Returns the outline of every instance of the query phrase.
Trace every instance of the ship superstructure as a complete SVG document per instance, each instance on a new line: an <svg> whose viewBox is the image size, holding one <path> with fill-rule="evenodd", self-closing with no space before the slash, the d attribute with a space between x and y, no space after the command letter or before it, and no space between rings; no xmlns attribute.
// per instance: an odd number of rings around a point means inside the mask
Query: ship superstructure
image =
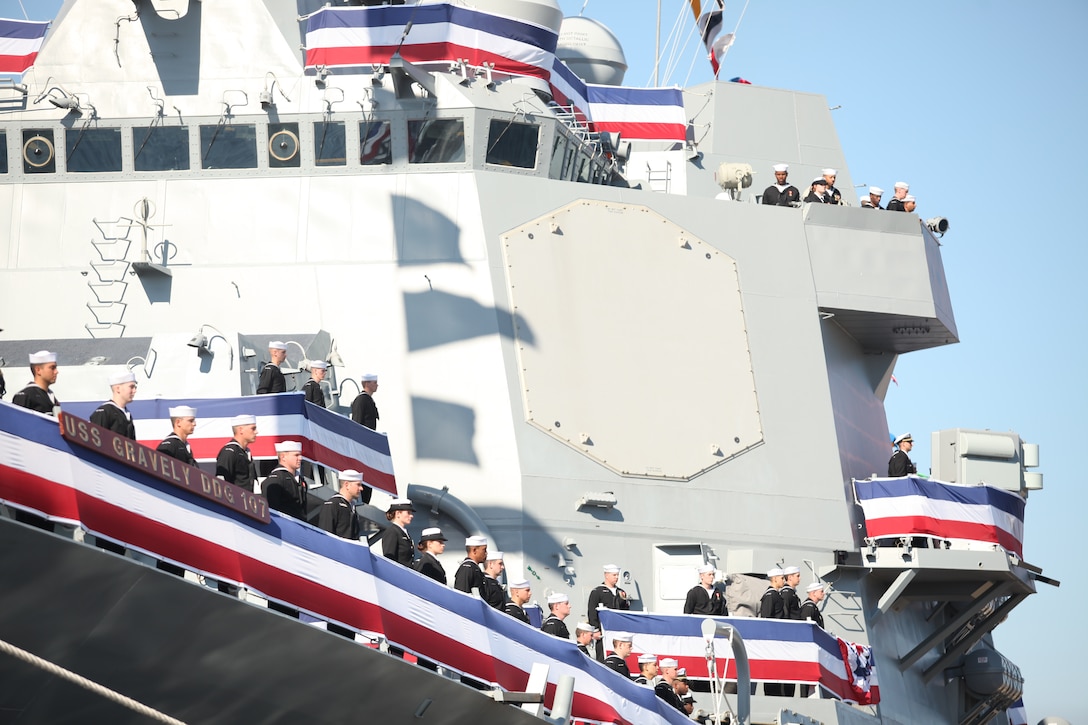
<svg viewBox="0 0 1088 725"><path fill-rule="evenodd" d="M880 705L756 696L752 712L770 723L783 707L822 722L985 722L1017 687L986 693L967 687L965 660L1011 608L1033 591L1041 572L1002 548L867 538L852 482L884 474L891 451L883 400L898 355L959 341L936 233L914 214L877 214L855 205L762 206L750 188L717 199L728 171L785 162L799 181L836 166L843 190L854 187L825 101L821 96L738 84L708 83L684 91L684 107L698 140L620 142L592 132L575 113L547 99L546 84L463 62L439 69L401 57L351 70L306 64L306 18L321 6L304 0L67 1L22 89L0 89L0 206L10 211L0 234L0 303L8 388L16 388L25 355L46 346L61 353L61 403L105 399L107 375L125 366L138 372L140 399L232 397L252 394L268 340L290 339L289 361L331 360L329 407L346 414L363 373L379 373L381 420L401 490L421 507L412 531L439 524L451 539L483 532L506 554L507 570L531 577L539 602L550 592L567 592L579 618L605 563L616 563L636 610L678 614L696 566L708 563L738 580L787 563L831 585L823 614L831 633L871 647L880 679ZM1020 494L1037 485L1019 437L995 444L982 432L952 432L960 460L989 461L1007 488ZM474 3L474 7L559 31L561 16L554 1ZM998 675L1016 680L1015 666L994 653ZM301 369L289 382L298 390L309 376ZM452 573L459 548L451 545L446 567Z"/></svg>

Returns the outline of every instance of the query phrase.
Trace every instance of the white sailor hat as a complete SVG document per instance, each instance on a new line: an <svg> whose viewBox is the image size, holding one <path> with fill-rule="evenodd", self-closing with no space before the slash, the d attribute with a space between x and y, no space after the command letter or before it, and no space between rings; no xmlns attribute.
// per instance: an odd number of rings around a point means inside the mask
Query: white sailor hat
<svg viewBox="0 0 1088 725"><path fill-rule="evenodd" d="M168 414L170 418L196 417L196 409L189 406L177 406L168 408Z"/></svg>
<svg viewBox="0 0 1088 725"><path fill-rule="evenodd" d="M115 373L108 378L108 382L110 386L119 385L127 383L136 382L136 376L130 371L124 371L126 372Z"/></svg>
<svg viewBox="0 0 1088 725"><path fill-rule="evenodd" d="M402 498L396 498L391 501L387 509L388 512L401 511L415 511L414 506L410 500Z"/></svg>
<svg viewBox="0 0 1088 725"><path fill-rule="evenodd" d="M467 537L465 541L465 546L469 547L488 546L488 541L486 537L476 535Z"/></svg>
<svg viewBox="0 0 1088 725"><path fill-rule="evenodd" d="M777 164L772 167L775 172L788 172L789 168L788 164L781 163L783 164Z"/></svg>
<svg viewBox="0 0 1088 725"><path fill-rule="evenodd" d="M512 581L508 584L508 588L512 590L515 589L531 589L531 583L527 580L523 579L523 580Z"/></svg>
<svg viewBox="0 0 1088 725"><path fill-rule="evenodd" d="M302 446L301 442L293 441L284 441L274 444L275 452L278 453L302 452Z"/></svg>
<svg viewBox="0 0 1088 725"><path fill-rule="evenodd" d="M577 631L593 632L597 632L600 630L596 627L595 627L587 622L579 622L576 627Z"/></svg>
<svg viewBox="0 0 1088 725"><path fill-rule="evenodd" d="M421 535L420 542L433 541L440 541L444 542L448 540L442 533L441 529L436 527L423 529Z"/></svg>
<svg viewBox="0 0 1088 725"><path fill-rule="evenodd" d="M913 442L912 435L908 432L900 435L894 439L894 444L898 445L903 442Z"/></svg>
<svg viewBox="0 0 1088 725"><path fill-rule="evenodd" d="M800 568L796 566L788 566L783 569L783 574L786 575L796 574L800 574Z"/></svg>
<svg viewBox="0 0 1088 725"><path fill-rule="evenodd" d="M659 663L661 668L674 668L678 667L678 661L673 658L662 658Z"/></svg>
<svg viewBox="0 0 1088 725"><path fill-rule="evenodd" d="M273 350L271 349L287 351L287 346L285 342L276 340L278 341L271 341L268 345L268 349Z"/></svg>
<svg viewBox="0 0 1088 725"><path fill-rule="evenodd" d="M353 469L345 469L339 473L338 478L340 482L351 481L355 481L362 482L363 478L361 473Z"/></svg>
<svg viewBox="0 0 1088 725"><path fill-rule="evenodd" d="M328 362L321 360L316 361L310 361L310 369L321 369L323 370L328 368Z"/></svg>
<svg viewBox="0 0 1088 725"><path fill-rule="evenodd" d="M233 416L230 421L231 428L235 427L247 425L256 425L256 420L255 416L247 414Z"/></svg>
<svg viewBox="0 0 1088 725"><path fill-rule="evenodd" d="M894 188L898 189L901 188L905 190L909 190L909 183L901 181L897 181L894 185Z"/></svg>
<svg viewBox="0 0 1088 725"><path fill-rule="evenodd" d="M882 188L874 186L870 186L868 190L870 195L882 196L884 192Z"/></svg>
<svg viewBox="0 0 1088 725"><path fill-rule="evenodd" d="M785 575L784 571L780 568L774 568L767 571L766 574L767 578L772 578L778 576L783 576Z"/></svg>
<svg viewBox="0 0 1088 725"><path fill-rule="evenodd" d="M547 598L547 602L549 605L554 604L569 602L569 598L567 594L560 592L550 594Z"/></svg>
<svg viewBox="0 0 1088 725"><path fill-rule="evenodd" d="M57 361L57 354L44 350L29 354L29 364L39 364L52 363Z"/></svg>
<svg viewBox="0 0 1088 725"><path fill-rule="evenodd" d="M613 564L607 564L603 566L603 573L614 573L618 574L620 571L620 566Z"/></svg>
<svg viewBox="0 0 1088 725"><path fill-rule="evenodd" d="M832 168L825 168L820 171L823 176L837 176L837 170Z"/></svg>
<svg viewBox="0 0 1088 725"><path fill-rule="evenodd" d="M911 195L906 195L908 196L905 196L903 201L906 202L916 202L916 201L915 197Z"/></svg>
<svg viewBox="0 0 1088 725"><path fill-rule="evenodd" d="M643 654L638 657L638 662L641 666L643 664L656 663L657 661L657 656L653 654Z"/></svg>
<svg viewBox="0 0 1088 725"><path fill-rule="evenodd" d="M715 567L710 565L704 565L697 568L697 573L701 575L708 573L715 573Z"/></svg>
<svg viewBox="0 0 1088 725"><path fill-rule="evenodd" d="M504 559L504 552L500 551L489 551L487 555L487 561L493 561L500 560Z"/></svg>
<svg viewBox="0 0 1088 725"><path fill-rule="evenodd" d="M826 186L827 184L826 180L822 176L816 178L812 181L812 185L821 185Z"/></svg>
<svg viewBox="0 0 1088 725"><path fill-rule="evenodd" d="M810 584L806 588L806 592L809 593L819 590L823 590L823 583L818 581L819 582L814 582Z"/></svg>
<svg viewBox="0 0 1088 725"><path fill-rule="evenodd" d="M624 632L617 632L613 633L611 637L613 641L624 642L632 642L633 638L632 634Z"/></svg>
<svg viewBox="0 0 1088 725"><path fill-rule="evenodd" d="M364 382L377 382L378 378L377 374L371 373L366 373L361 376L361 380Z"/></svg>

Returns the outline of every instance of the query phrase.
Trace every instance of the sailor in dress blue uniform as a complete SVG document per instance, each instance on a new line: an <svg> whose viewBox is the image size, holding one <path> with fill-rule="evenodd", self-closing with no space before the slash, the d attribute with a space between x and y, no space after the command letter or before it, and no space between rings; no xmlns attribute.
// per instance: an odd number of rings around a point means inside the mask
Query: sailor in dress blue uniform
<svg viewBox="0 0 1088 725"><path fill-rule="evenodd" d="M57 354L44 350L29 355L30 369L34 380L22 390L13 395L12 404L49 415L54 415L55 409L59 406L59 402L51 390L51 385L55 383L58 375L57 362Z"/></svg>
<svg viewBox="0 0 1088 725"><path fill-rule="evenodd" d="M257 394L269 394L286 392L286 383L284 375L279 365L285 360L287 347L283 341L271 341L268 348L270 360L262 369L257 388Z"/></svg>
<svg viewBox="0 0 1088 725"><path fill-rule="evenodd" d="M392 524L383 531L381 538L383 555L387 558L396 561L404 566L411 567L414 559L415 549L413 541L406 528L412 521L415 510L411 500L399 498L390 503L385 516Z"/></svg>
<svg viewBox="0 0 1088 725"><path fill-rule="evenodd" d="M188 465L197 465L187 438L194 432L196 423L196 409L189 406L176 406L168 409L172 432L157 445L157 451L180 461Z"/></svg>
<svg viewBox="0 0 1088 725"><path fill-rule="evenodd" d="M134 399L137 389L136 377L130 370L110 376L109 383L111 390L111 399L98 407L91 415L89 421L129 439L136 440L136 433L131 414L127 409L127 404Z"/></svg>

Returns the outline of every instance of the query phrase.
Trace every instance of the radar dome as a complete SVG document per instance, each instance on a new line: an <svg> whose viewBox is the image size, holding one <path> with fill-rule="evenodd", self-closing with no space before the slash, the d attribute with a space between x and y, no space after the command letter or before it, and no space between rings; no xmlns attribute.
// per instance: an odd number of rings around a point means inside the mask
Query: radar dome
<svg viewBox="0 0 1088 725"><path fill-rule="evenodd" d="M562 11L557 0L472 0L466 5L479 10L533 23L547 28L558 33L563 19Z"/></svg>
<svg viewBox="0 0 1088 725"><path fill-rule="evenodd" d="M621 85L628 66L621 44L614 34L605 26L598 21L579 16L563 18L560 30L556 55L582 80L589 83L608 85Z"/></svg>

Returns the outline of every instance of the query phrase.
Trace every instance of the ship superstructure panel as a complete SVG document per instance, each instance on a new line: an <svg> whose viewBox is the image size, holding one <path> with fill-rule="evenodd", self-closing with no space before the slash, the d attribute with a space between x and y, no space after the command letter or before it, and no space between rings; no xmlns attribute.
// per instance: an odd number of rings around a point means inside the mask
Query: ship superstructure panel
<svg viewBox="0 0 1088 725"><path fill-rule="evenodd" d="M294 2L189 3L185 17L167 21L148 3L113 2L108 11L73 1L64 27L48 40L23 107L0 116L8 167L0 177L0 206L10 213L0 232L0 307L30 313L4 319L5 334L23 349L40 339L92 341L102 346L102 365L63 366L57 391L63 401L105 397L104 370L137 363L141 397L238 395L250 391L264 352L246 344L295 330L311 336L298 349L338 359L334 400L345 413L364 372L381 374L378 404L402 486L444 490L476 511L512 572L532 576L538 602L550 591L567 591L580 618L603 563L617 563L637 609L678 613L694 566L708 561L729 574L754 574L783 563L802 565L806 581L831 574L837 587L824 607L830 630L856 641L925 642L934 630L930 600L945 583L908 590L893 621L871 610L903 573L885 558L867 563L887 570L869 579L851 480L885 472L890 449L883 400L898 355L958 341L938 238L913 214L879 214L853 206L769 207L754 202L771 163L788 162L799 189L824 166L838 167L841 187L853 186L823 97L729 84L700 85L685 96L698 148L642 143L622 163L524 84L453 69L433 74L394 65L362 73L304 74ZM894 700L919 701L931 690L918 673L938 659L930 653L895 673L891 650L881 654ZM721 162L753 164L757 181L735 201L714 199ZM455 545L467 522L437 504L419 513L413 530L440 523ZM919 721L957 705L890 705L885 720ZM225 331L221 347L198 355L185 339L206 326ZM968 570L973 564L933 552L917 568ZM975 585L1015 578L990 556ZM246 26L242 44L211 43L214 28ZM30 308L45 290L62 314ZM150 339L145 356L117 340ZM66 43L98 63L73 64ZM445 560L451 572L461 548L451 544ZM108 27L117 45L93 28Z"/></svg>

